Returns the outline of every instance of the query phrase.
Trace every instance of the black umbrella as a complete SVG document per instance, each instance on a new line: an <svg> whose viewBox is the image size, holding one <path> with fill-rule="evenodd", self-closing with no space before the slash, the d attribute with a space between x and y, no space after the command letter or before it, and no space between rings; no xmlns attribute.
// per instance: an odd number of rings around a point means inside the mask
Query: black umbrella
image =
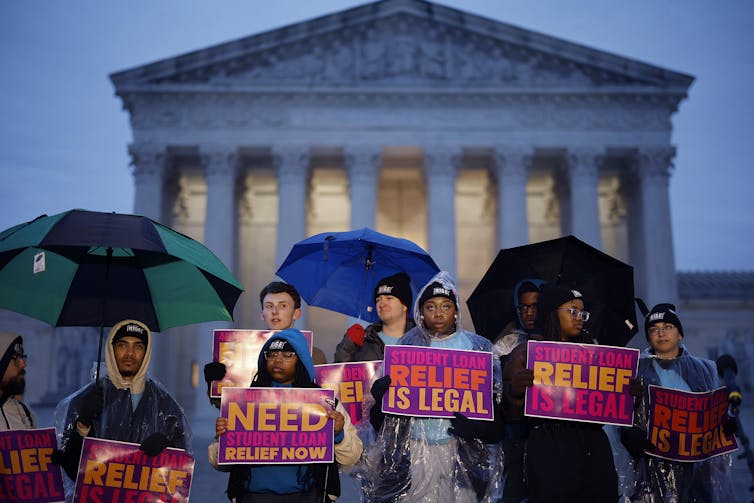
<svg viewBox="0 0 754 503"><path fill-rule="evenodd" d="M577 289L584 295L586 308L592 315L585 327L600 344L624 346L637 331L637 324L634 300L633 267L610 256L572 236L501 250L469 298L467 304L477 333L493 340L515 316L512 306L513 288L522 279L533 278L564 285Z"/></svg>

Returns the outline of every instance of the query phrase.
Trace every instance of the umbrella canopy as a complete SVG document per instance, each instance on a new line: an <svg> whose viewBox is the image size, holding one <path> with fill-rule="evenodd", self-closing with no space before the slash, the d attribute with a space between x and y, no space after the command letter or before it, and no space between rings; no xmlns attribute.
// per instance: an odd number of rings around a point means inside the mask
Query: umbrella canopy
<svg viewBox="0 0 754 503"><path fill-rule="evenodd" d="M476 330L480 334L492 340L499 335L501 330L516 316L512 308L514 286L521 280L531 278L562 284L579 290L584 296L586 308L592 315L585 327L600 344L624 346L636 332L636 314L634 304L633 268L571 235L557 239L501 250L469 298L467 304Z"/></svg>
<svg viewBox="0 0 754 503"><path fill-rule="evenodd" d="M138 319L155 331L188 324L219 320L232 320L233 308L243 288L218 258L200 243L144 216L73 210L51 216L44 216L0 232L0 307L24 314L55 326L111 326L126 318Z"/></svg>
<svg viewBox="0 0 754 503"><path fill-rule="evenodd" d="M375 287L382 278L401 272L409 275L414 296L418 291L439 269L428 253L411 241L386 235L368 228L362 228L354 231L325 233L313 236L294 245L286 259L277 271L277 275L295 286L300 294L308 304L359 318L369 322L378 321L377 315L372 307L374 302L372 295Z"/></svg>

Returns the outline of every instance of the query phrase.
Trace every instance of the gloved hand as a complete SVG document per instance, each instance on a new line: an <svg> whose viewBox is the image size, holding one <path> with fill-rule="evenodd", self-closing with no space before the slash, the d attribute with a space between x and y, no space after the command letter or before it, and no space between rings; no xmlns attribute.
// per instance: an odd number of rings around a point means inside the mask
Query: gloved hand
<svg viewBox="0 0 754 503"><path fill-rule="evenodd" d="M723 431L726 436L731 437L738 433L738 425L737 418L732 416L727 415L723 421Z"/></svg>
<svg viewBox="0 0 754 503"><path fill-rule="evenodd" d="M639 458L645 456L645 451L652 452L656 452L656 447L648 440L645 432L636 426L622 430L620 436L621 442L632 457Z"/></svg>
<svg viewBox="0 0 754 503"><path fill-rule="evenodd" d="M375 430L379 431L384 420L384 412L381 410L383 397L392 382L389 374L378 379L372 384L371 393L375 400L375 404L370 409L370 422Z"/></svg>
<svg viewBox="0 0 754 503"><path fill-rule="evenodd" d="M363 326L357 323L348 328L346 332L346 336L355 344L358 346L363 346L364 344L366 332Z"/></svg>
<svg viewBox="0 0 754 503"><path fill-rule="evenodd" d="M511 391L514 397L519 398L524 397L527 387L533 386L534 373L532 369L523 368L516 371L512 377L511 384Z"/></svg>
<svg viewBox="0 0 754 503"><path fill-rule="evenodd" d="M103 408L104 402L103 390L101 385L95 383L92 389L80 398L78 405L79 413L77 421L87 427L91 427L94 421L101 413Z"/></svg>
<svg viewBox="0 0 754 503"><path fill-rule="evenodd" d="M632 378L629 382L629 389L630 393L635 399L639 399L643 397L644 393L644 382L640 379L636 379Z"/></svg>
<svg viewBox="0 0 754 503"><path fill-rule="evenodd" d="M476 421L468 418L459 412L455 412L454 417L450 419L452 427L448 429L448 433L461 438L468 439L478 438L483 421Z"/></svg>
<svg viewBox="0 0 754 503"><path fill-rule="evenodd" d="M226 374L226 368L225 364L218 362L214 362L207 363L204 367L204 377L207 384L210 385L212 381L222 381Z"/></svg>
<svg viewBox="0 0 754 503"><path fill-rule="evenodd" d="M63 450L58 449L54 449L52 453L51 459L51 463L54 465L59 466L63 463L65 455Z"/></svg>
<svg viewBox="0 0 754 503"><path fill-rule="evenodd" d="M148 456L155 456L162 452L167 447L170 445L167 437L162 433L157 432L151 435L142 441L139 448L142 451Z"/></svg>

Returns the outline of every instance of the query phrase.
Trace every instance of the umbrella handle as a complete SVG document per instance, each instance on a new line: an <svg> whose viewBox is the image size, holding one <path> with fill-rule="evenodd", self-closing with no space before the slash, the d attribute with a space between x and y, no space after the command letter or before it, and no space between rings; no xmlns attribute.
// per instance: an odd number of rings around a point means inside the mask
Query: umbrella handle
<svg viewBox="0 0 754 503"><path fill-rule="evenodd" d="M95 374L95 386L99 379L99 374L101 363L101 357L104 334L104 327L106 311L109 276L109 270L113 252L112 247L108 247L106 254L106 264L102 308L102 312L100 328L100 334L98 352L98 359Z"/></svg>

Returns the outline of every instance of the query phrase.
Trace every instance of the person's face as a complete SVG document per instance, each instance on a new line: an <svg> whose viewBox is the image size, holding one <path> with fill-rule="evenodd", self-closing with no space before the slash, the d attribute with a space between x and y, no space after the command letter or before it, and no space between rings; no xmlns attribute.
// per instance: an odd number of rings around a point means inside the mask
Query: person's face
<svg viewBox="0 0 754 503"><path fill-rule="evenodd" d="M384 324L390 324L401 319L405 320L406 316L405 314L407 309L400 301L397 297L390 295L378 295L375 302L377 310L377 315Z"/></svg>
<svg viewBox="0 0 754 503"><path fill-rule="evenodd" d="M680 344L682 337L677 327L671 323L655 323L648 329L649 337L649 341L656 355L661 358L674 358L678 356Z"/></svg>
<svg viewBox="0 0 754 503"><path fill-rule="evenodd" d="M525 329L529 330L534 329L537 312L537 301L539 293L537 292L526 292L519 295L519 310Z"/></svg>
<svg viewBox="0 0 754 503"><path fill-rule="evenodd" d="M0 381L0 388L6 393L10 395L19 395L24 393L25 387L25 378L26 358L22 355L15 355L10 361L6 370L2 377L2 381Z"/></svg>
<svg viewBox="0 0 754 503"><path fill-rule="evenodd" d="M124 380L128 381L132 380L142 365L146 351L146 345L141 339L131 336L126 336L115 342L113 346L116 364L118 370Z"/></svg>
<svg viewBox="0 0 754 503"><path fill-rule="evenodd" d="M266 367L268 372L273 379L279 383L284 384L293 384L296 374L296 366L298 358L294 351L269 351L266 355Z"/></svg>
<svg viewBox="0 0 754 503"><path fill-rule="evenodd" d="M559 306L557 311L560 324L561 339L565 340L579 337L584 323L583 317L580 313L584 310L584 302L580 299L573 299Z"/></svg>
<svg viewBox="0 0 754 503"><path fill-rule="evenodd" d="M445 297L432 297L424 302L422 306L422 313L424 325L432 334L441 335L449 335L455 331L456 308L453 301Z"/></svg>
<svg viewBox="0 0 754 503"><path fill-rule="evenodd" d="M301 308L295 308L294 301L290 294L284 292L279 293L269 293L264 298L260 317L266 324L268 329L273 330L283 330L292 327L301 314Z"/></svg>

